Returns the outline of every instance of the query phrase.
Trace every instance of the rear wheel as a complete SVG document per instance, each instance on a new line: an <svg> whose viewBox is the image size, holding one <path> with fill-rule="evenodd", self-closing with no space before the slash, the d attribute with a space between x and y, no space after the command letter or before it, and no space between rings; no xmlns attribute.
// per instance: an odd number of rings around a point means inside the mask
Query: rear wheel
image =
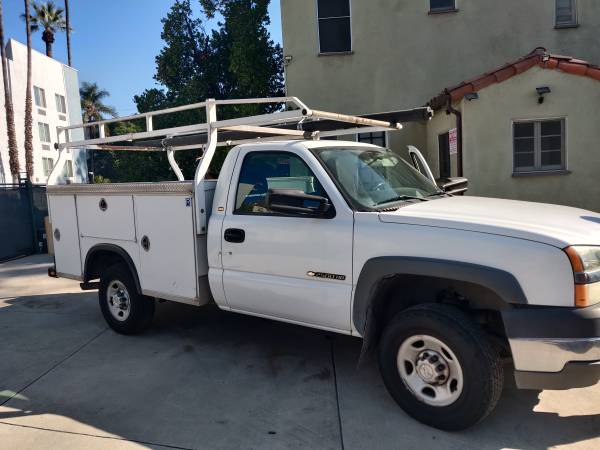
<svg viewBox="0 0 600 450"><path fill-rule="evenodd" d="M465 314L451 306L436 304L425 304L408 309L398 314L385 328L380 342L379 355L380 368L385 385L394 399L409 415L426 424L443 430L462 430L478 422L493 410L501 394L503 382L503 372L500 358L481 329Z"/></svg>
<svg viewBox="0 0 600 450"><path fill-rule="evenodd" d="M121 334L133 334L140 333L150 325L154 312L155 304L152 298L144 296L137 291L135 283L129 269L125 264L120 263L110 267L100 276L99 301L101 310L106 321L112 329Z"/></svg>

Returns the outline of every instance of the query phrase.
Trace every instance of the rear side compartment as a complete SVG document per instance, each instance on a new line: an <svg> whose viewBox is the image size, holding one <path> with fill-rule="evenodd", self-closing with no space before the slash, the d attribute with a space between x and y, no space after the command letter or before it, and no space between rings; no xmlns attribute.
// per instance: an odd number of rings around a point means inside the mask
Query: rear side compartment
<svg viewBox="0 0 600 450"><path fill-rule="evenodd" d="M206 290L198 288L207 275L205 234L196 235L196 204L193 192L193 182L163 182L159 183L142 183L48 186L50 216L55 245L55 262L57 275L80 280L85 279L86 261L99 247L115 246L125 252L135 267L143 294L154 297L198 305L208 302ZM205 194L202 211L199 216L206 224L214 190L214 182L207 182L200 191Z"/></svg>

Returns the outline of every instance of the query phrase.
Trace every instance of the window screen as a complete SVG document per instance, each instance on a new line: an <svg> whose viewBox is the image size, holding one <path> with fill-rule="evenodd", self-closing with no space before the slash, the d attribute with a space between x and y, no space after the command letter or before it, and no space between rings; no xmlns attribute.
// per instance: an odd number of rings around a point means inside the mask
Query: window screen
<svg viewBox="0 0 600 450"><path fill-rule="evenodd" d="M45 93L44 89L34 86L34 97L36 106L44 108L46 108L46 102Z"/></svg>
<svg viewBox="0 0 600 450"><path fill-rule="evenodd" d="M301 158L293 154L285 152L254 152L247 155L244 160L241 170L237 189L235 213L241 214L256 213L260 214L271 213L266 204L266 196L269 189L289 189L300 190L306 193L326 197L324 190L312 172Z"/></svg>
<svg viewBox="0 0 600 450"><path fill-rule="evenodd" d="M381 147L386 147L386 132L372 132L370 133L359 133L357 136L357 141L370 144L377 145Z"/></svg>
<svg viewBox="0 0 600 450"><path fill-rule="evenodd" d="M66 108L65 97L61 95L57 94L55 94L56 106L56 108L59 113L66 114Z"/></svg>
<svg viewBox="0 0 600 450"><path fill-rule="evenodd" d="M43 168L44 174L45 176L49 176L53 168L53 162L54 162L52 158L42 158Z"/></svg>
<svg viewBox="0 0 600 450"><path fill-rule="evenodd" d="M350 0L317 0L318 18L319 46L320 53L334 53L351 51L351 29L350 6Z"/></svg>
<svg viewBox="0 0 600 450"><path fill-rule="evenodd" d="M576 4L576 0L556 0L556 26L572 26L577 24Z"/></svg>
<svg viewBox="0 0 600 450"><path fill-rule="evenodd" d="M455 0L430 0L430 10L433 11L450 11L455 9Z"/></svg>
<svg viewBox="0 0 600 450"><path fill-rule="evenodd" d="M514 172L520 172L539 171L564 169L566 165L565 150L565 123L564 119L518 122L513 124Z"/></svg>
<svg viewBox="0 0 600 450"><path fill-rule="evenodd" d="M50 132L49 125L45 123L39 122L38 123L39 138L42 143L43 142L47 143L51 142Z"/></svg>
<svg viewBox="0 0 600 450"><path fill-rule="evenodd" d="M70 160L66 160L65 163L63 171L63 176L69 178L73 177L73 168L72 161Z"/></svg>

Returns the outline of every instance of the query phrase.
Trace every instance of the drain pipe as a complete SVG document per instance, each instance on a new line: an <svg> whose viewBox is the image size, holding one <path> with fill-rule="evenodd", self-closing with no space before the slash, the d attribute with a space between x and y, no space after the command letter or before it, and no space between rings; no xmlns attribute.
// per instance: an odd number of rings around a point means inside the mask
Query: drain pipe
<svg viewBox="0 0 600 450"><path fill-rule="evenodd" d="M457 140L457 177L463 177L463 130L462 115L461 111L455 109L452 105L452 99L450 93L447 92L447 101L446 114L454 114L456 118Z"/></svg>

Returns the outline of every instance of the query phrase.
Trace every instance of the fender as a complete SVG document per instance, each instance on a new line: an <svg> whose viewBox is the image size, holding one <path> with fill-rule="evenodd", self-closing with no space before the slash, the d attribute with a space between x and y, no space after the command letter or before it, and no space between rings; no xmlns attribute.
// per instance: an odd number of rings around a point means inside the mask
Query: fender
<svg viewBox="0 0 600 450"><path fill-rule="evenodd" d="M141 293L142 291L136 267L131 257L125 249L113 244L97 244L90 248L86 256L84 266L84 273L83 280L86 284L91 278L89 262L93 260L94 255L101 251L113 253L121 257L127 265L133 277L137 291Z"/></svg>
<svg viewBox="0 0 600 450"><path fill-rule="evenodd" d="M511 273L498 269L481 265L457 261L428 258L396 256L371 258L364 265L359 276L354 295L352 317L353 323L357 331L364 337L368 320L372 313L372 304L377 295L377 290L381 280L391 276L402 275L423 276L469 283L482 286L491 291L505 303L507 307L511 304L527 304L527 299L517 279Z"/></svg>

